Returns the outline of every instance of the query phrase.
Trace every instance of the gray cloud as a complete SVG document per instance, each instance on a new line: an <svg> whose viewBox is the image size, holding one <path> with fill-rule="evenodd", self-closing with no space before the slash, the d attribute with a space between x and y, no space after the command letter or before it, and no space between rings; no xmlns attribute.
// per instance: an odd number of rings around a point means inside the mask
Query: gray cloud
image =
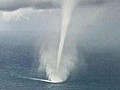
<svg viewBox="0 0 120 90"><path fill-rule="evenodd" d="M120 3L120 0L80 0L82 1L78 2L78 6L81 7L87 7L90 6L88 7L94 6L98 6L111 3Z"/></svg>
<svg viewBox="0 0 120 90"><path fill-rule="evenodd" d="M20 8L24 8L31 7L39 9L51 9L60 7L60 5L58 5L58 4L54 2L54 3L51 1L46 0L46 1L37 0L33 1L35 0L29 0L31 1L27 0L22 1L20 0L14 0L10 1L8 0L5 2L0 2L0 10L1 10L5 11L3 10L8 11L12 11Z"/></svg>
<svg viewBox="0 0 120 90"><path fill-rule="evenodd" d="M25 1L17 0L2 0L4 1L0 1L0 10L7 11L11 11L21 8L32 7L38 9L53 9L60 8L61 2L61 0L23 0ZM88 6L99 5L107 3L115 2L119 3L117 2L120 2L120 0L78 0L78 5L79 7L84 6Z"/></svg>

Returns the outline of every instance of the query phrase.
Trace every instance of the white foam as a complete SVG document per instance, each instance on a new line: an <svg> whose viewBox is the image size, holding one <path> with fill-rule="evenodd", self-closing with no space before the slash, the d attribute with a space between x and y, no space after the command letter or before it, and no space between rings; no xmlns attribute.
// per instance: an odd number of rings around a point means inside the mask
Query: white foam
<svg viewBox="0 0 120 90"><path fill-rule="evenodd" d="M44 82L49 83L62 83L62 81L60 80L52 80L54 81L44 79L36 78L28 77L22 76L18 76L21 78L27 79L31 80Z"/></svg>

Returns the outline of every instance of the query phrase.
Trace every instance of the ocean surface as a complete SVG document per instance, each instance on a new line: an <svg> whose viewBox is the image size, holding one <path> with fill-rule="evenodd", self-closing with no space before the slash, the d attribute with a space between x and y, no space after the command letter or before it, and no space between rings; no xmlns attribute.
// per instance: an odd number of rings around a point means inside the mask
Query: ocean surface
<svg viewBox="0 0 120 90"><path fill-rule="evenodd" d="M36 81L19 77L20 76L25 76L41 78L45 75L41 73L41 76L39 76L37 72L38 64L38 55L40 44L36 44L36 39L37 35L35 38L34 34L21 33L17 34L12 32L10 33L2 32L0 35L0 90L120 90L120 49L116 47L117 48L105 48L98 50L89 51L89 49L82 49L81 51L85 60L86 65L87 63L86 71L82 73L80 73L78 68L78 73L75 74L71 76L72 78L73 79L69 78L68 79L66 82L58 84L44 83L46 82Z"/></svg>

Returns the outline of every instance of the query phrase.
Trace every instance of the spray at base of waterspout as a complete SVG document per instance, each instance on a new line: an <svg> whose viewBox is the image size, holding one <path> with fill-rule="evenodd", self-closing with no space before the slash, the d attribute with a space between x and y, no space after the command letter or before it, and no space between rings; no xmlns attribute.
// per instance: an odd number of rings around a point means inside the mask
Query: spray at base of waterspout
<svg viewBox="0 0 120 90"><path fill-rule="evenodd" d="M61 83L65 81L65 80L60 77L58 71L56 71L56 72L51 74L48 78L48 80L49 80L53 83Z"/></svg>
<svg viewBox="0 0 120 90"><path fill-rule="evenodd" d="M61 78L55 77L53 79L52 77L50 81L53 83L60 83L64 82Z"/></svg>

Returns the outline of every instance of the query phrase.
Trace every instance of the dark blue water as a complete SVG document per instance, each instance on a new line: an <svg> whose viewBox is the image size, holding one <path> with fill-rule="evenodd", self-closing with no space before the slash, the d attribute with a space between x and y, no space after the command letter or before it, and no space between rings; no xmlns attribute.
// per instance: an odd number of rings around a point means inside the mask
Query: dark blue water
<svg viewBox="0 0 120 90"><path fill-rule="evenodd" d="M38 74L37 72L38 64L38 60L39 48L40 44L36 44L36 37L34 37L34 34L24 33L25 34L21 33L17 34L12 32L13 33L2 33L0 36L0 90L120 90L120 50L116 49L117 48L99 50L87 51L87 49L85 50L82 49L81 51L85 60L86 65L87 63L86 71L82 73L81 73L78 68L78 73L75 74L70 77L66 82L58 84L53 84L37 81L35 81L18 77L19 76L25 76L41 78L45 75L42 73Z"/></svg>

